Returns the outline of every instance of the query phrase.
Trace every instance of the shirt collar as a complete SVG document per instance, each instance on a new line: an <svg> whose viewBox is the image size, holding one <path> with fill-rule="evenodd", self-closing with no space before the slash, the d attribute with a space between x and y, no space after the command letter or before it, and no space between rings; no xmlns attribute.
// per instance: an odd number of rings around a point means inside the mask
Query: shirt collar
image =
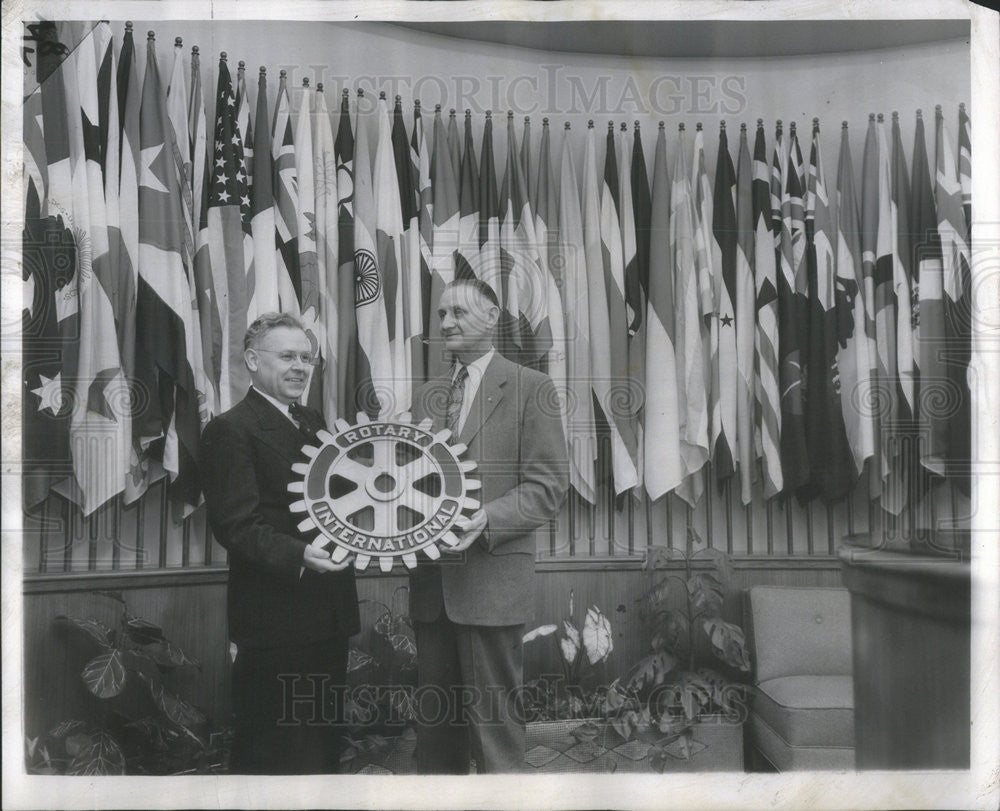
<svg viewBox="0 0 1000 811"><path fill-rule="evenodd" d="M475 360L465 365L468 373L471 378L474 374L477 380L481 379L487 367L495 354L495 348L491 347L487 352L480 356ZM456 378L461 364L456 361L451 378L453 382Z"/></svg>
<svg viewBox="0 0 1000 811"><path fill-rule="evenodd" d="M289 419L293 420L289 408L289 404L284 403L263 391L255 386L250 387L270 403Z"/></svg>

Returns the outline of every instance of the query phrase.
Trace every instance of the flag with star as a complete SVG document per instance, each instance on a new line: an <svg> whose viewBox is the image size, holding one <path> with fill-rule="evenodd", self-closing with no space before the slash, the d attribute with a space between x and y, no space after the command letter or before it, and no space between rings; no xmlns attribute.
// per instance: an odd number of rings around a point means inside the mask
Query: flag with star
<svg viewBox="0 0 1000 811"><path fill-rule="evenodd" d="M714 290L716 310L710 323L712 370L711 431L714 471L718 480L722 481L735 473L737 457L738 367L735 314L738 258L737 227L734 195L736 179L723 121L720 129L713 202L712 230L720 261L715 265Z"/></svg>
<svg viewBox="0 0 1000 811"><path fill-rule="evenodd" d="M807 245L806 262L808 290L809 324L807 357L809 376L805 396L806 433L810 469L810 482L799 493L806 496L820 495L828 503L838 502L851 491L857 479L844 423L840 394L841 383L837 363L837 346L849 332L840 324L836 295L836 254L832 238L835 230L834 215L827 191L819 139L819 126L815 123L808 170L805 215Z"/></svg>
<svg viewBox="0 0 1000 811"><path fill-rule="evenodd" d="M769 499L783 490L780 452L781 413L778 380L778 355L779 339L778 324L777 271L770 188L771 170L768 162L763 121L758 119L754 151L754 165L752 187L753 205L754 241L753 261L756 296L755 304L757 326L754 339L755 357L755 456L760 456L764 499Z"/></svg>
<svg viewBox="0 0 1000 811"><path fill-rule="evenodd" d="M650 242L647 310L644 320L646 331L646 386L644 437L644 483L650 499L655 500L677 487L683 477L680 448L675 329L675 301L673 257L669 238L670 196L665 130L661 121L656 142L648 235Z"/></svg>
<svg viewBox="0 0 1000 811"><path fill-rule="evenodd" d="M596 503L596 486L595 463L597 451L591 384L591 332L589 316L589 280L584 246L584 235L580 199L569 133L565 130L561 153L558 232L553 259L563 268L563 283L567 302L572 302L574 306L567 308L566 344L567 362L567 386L572 407L568 412L569 483L583 499L592 504ZM596 187L591 192L596 195Z"/></svg>
<svg viewBox="0 0 1000 811"><path fill-rule="evenodd" d="M243 140L244 161L246 169L248 187L252 188L253 180L253 162L254 148L253 121L251 117L249 100L245 75L246 71L244 60L239 60L238 67L236 93L236 123Z"/></svg>
<svg viewBox="0 0 1000 811"><path fill-rule="evenodd" d="M184 219L177 166L171 145L170 124L158 70L154 39L149 38L140 112L139 242L139 280L137 292L137 379L149 394L148 405L140 421L141 437L163 436L162 465L170 475L172 496L187 505L197 505L201 496L197 468L200 427L198 394L190 361L190 348L196 339L188 273L185 267Z"/></svg>
<svg viewBox="0 0 1000 811"><path fill-rule="evenodd" d="M66 291L73 289L77 258L76 246L70 224L60 216L49 216L47 212L46 189L47 182L46 145L43 133L43 96L61 88L61 81L44 82L23 102L25 221L22 236L22 278L23 288L21 341L22 397L22 491L25 510L33 510L44 502L51 485L73 475L69 441L69 424L72 407L72 392L68 382L72 375L75 335L67 329L75 325L75 319L65 319L57 304Z"/></svg>
<svg viewBox="0 0 1000 811"><path fill-rule="evenodd" d="M218 343L213 346L213 367L218 378L220 411L226 411L242 399L249 387L249 376L243 360L243 337L247 327L253 264L250 195L245 172L242 139L235 118L235 97L226 59L221 57L219 62L213 156L199 254L208 265L218 307L221 330Z"/></svg>

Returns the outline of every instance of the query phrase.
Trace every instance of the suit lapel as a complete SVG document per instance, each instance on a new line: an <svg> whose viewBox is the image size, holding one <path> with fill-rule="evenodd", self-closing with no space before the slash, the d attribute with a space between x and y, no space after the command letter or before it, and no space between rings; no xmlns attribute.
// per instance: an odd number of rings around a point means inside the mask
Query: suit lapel
<svg viewBox="0 0 1000 811"><path fill-rule="evenodd" d="M464 425L459 435L459 442L468 446L474 438L480 431L503 398L503 388L508 379L498 352L496 353L490 362L481 380Z"/></svg>
<svg viewBox="0 0 1000 811"><path fill-rule="evenodd" d="M252 388L247 395L247 400L257 416L259 432L262 441L291 463L297 460L301 447L308 443L304 436L289 419L281 414L272 404L267 401Z"/></svg>

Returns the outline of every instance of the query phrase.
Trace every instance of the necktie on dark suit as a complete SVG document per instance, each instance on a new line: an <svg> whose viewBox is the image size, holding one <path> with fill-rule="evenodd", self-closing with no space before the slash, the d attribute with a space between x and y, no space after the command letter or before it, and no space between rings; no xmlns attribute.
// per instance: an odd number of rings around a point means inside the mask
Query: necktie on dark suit
<svg viewBox="0 0 1000 811"><path fill-rule="evenodd" d="M460 365L457 373L450 388L447 404L445 423L446 427L455 434L463 404L465 388L465 383L468 376L468 371L466 365Z"/></svg>
<svg viewBox="0 0 1000 811"><path fill-rule="evenodd" d="M305 411L300 404L296 402L292 402L289 406L289 414L297 424L301 433L309 439L315 438L316 434Z"/></svg>

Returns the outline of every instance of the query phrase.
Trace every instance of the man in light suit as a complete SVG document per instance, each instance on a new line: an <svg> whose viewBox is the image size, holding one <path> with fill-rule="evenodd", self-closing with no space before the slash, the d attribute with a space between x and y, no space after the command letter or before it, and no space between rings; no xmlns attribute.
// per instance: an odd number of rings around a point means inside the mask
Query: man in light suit
<svg viewBox="0 0 1000 811"><path fill-rule="evenodd" d="M233 773L278 774L336 772L339 759L341 703L334 701L333 689L345 684L349 637L359 631L358 601L350 559L334 565L328 553L309 545L288 505L296 498L286 488L293 479L292 463L308 461L301 447L317 443L315 432L324 426L320 413L296 404L309 379L312 346L299 320L288 314L262 314L246 332L244 357L253 384L243 401L209 423L202 436L200 456L209 523L217 540L229 551L228 616L230 638L238 648L232 674L232 695L235 723L230 769Z"/></svg>
<svg viewBox="0 0 1000 811"><path fill-rule="evenodd" d="M461 544L437 564L422 562L411 575L410 616L414 623L418 652L418 769L423 773L468 773L472 756L480 773L516 772L523 769L525 744L523 712L519 695L523 680L521 637L533 613L535 544L533 531L557 515L568 489L567 449L554 386L549 376L508 361L496 352L492 341L501 310L493 289L479 280L461 279L446 285L439 306L442 339L456 362L445 376L427 382L414 394L414 419L433 418L435 429L450 428L456 441L468 446L466 457L478 462L481 508L459 522Z"/></svg>

